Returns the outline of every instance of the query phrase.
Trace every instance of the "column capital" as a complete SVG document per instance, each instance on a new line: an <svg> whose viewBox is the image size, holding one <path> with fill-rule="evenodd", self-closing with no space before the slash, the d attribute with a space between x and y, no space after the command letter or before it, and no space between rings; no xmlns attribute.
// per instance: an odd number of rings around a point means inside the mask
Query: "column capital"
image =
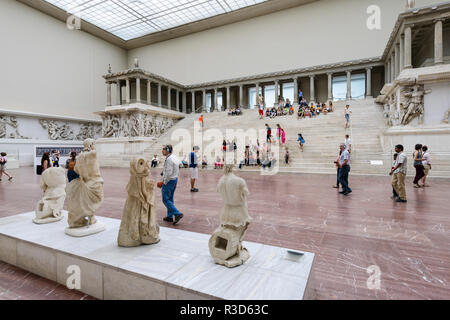
<svg viewBox="0 0 450 320"><path fill-rule="evenodd" d="M440 18L436 18L432 20L433 23L442 22L443 22L447 19L444 17L438 17Z"/></svg>
<svg viewBox="0 0 450 320"><path fill-rule="evenodd" d="M364 68L368 71L368 70L372 70L374 68L372 67L368 67Z"/></svg>
<svg viewBox="0 0 450 320"><path fill-rule="evenodd" d="M313 75L309 75L310 78L315 78L315 74L311 74Z"/></svg>
<svg viewBox="0 0 450 320"><path fill-rule="evenodd" d="M328 76L332 76L334 73L335 72L330 72L330 71L326 73Z"/></svg>

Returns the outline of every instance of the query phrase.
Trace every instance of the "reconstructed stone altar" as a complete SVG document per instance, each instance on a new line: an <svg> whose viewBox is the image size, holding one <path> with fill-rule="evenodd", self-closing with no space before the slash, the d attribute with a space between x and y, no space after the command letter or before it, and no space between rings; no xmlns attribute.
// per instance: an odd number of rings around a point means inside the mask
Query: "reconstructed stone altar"
<svg viewBox="0 0 450 320"><path fill-rule="evenodd" d="M158 102L153 102L151 98L151 81L155 75L140 69L136 63L135 68L121 72L108 74L104 76L107 86L107 105L103 112L94 112L102 118L102 137L96 141L100 166L112 166L116 167L129 166L129 162L133 157L143 155L144 151L149 147L162 135L166 133L175 123L184 118L185 114L172 109L169 95L167 106L163 107L161 103L161 90L159 84L158 91ZM112 106L111 87L112 83L116 85L116 104Z"/></svg>

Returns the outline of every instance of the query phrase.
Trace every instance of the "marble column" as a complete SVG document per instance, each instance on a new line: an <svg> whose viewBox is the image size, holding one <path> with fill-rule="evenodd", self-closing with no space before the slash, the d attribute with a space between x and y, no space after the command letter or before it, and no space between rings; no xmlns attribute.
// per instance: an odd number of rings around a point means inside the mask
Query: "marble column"
<svg viewBox="0 0 450 320"><path fill-rule="evenodd" d="M214 88L214 107L215 111L219 111L218 106L218 88Z"/></svg>
<svg viewBox="0 0 450 320"><path fill-rule="evenodd" d="M346 98L347 100L351 100L352 96L351 98L351 71L346 71L347 81L347 91Z"/></svg>
<svg viewBox="0 0 450 320"><path fill-rule="evenodd" d="M404 64L404 68L407 69L412 68L412 33L411 26L407 26L404 32L405 36L405 45L404 43L405 49Z"/></svg>
<svg viewBox="0 0 450 320"><path fill-rule="evenodd" d="M176 97L176 111L181 112L180 105L180 96L179 98L180 93L178 89L175 89Z"/></svg>
<svg viewBox="0 0 450 320"><path fill-rule="evenodd" d="M328 100L331 101L333 100L333 96L332 83L333 73L329 73L331 72L327 73L328 79Z"/></svg>
<svg viewBox="0 0 450 320"><path fill-rule="evenodd" d="M172 102L171 99L171 91L172 91L170 86L168 86L167 89L167 107L170 111L172 109L171 102Z"/></svg>
<svg viewBox="0 0 450 320"><path fill-rule="evenodd" d="M187 113L187 92L185 91L183 91L182 96L182 111L183 113Z"/></svg>
<svg viewBox="0 0 450 320"><path fill-rule="evenodd" d="M162 91L161 84L159 83L156 85L158 86L157 90L158 94L157 101L158 101L157 103L159 107L162 107L162 93L161 89Z"/></svg>
<svg viewBox="0 0 450 320"><path fill-rule="evenodd" d="M259 90L260 84L258 83L256 83L256 92L255 96L256 96L255 102L255 106L259 106Z"/></svg>
<svg viewBox="0 0 450 320"><path fill-rule="evenodd" d="M275 81L275 100L274 105L278 106L279 102L279 81Z"/></svg>
<svg viewBox="0 0 450 320"><path fill-rule="evenodd" d="M196 106L195 91L193 91L191 92L192 104L192 112L190 113L196 113Z"/></svg>
<svg viewBox="0 0 450 320"><path fill-rule="evenodd" d="M207 90L203 89L202 94L202 112L206 112L207 111L206 102L206 91Z"/></svg>
<svg viewBox="0 0 450 320"><path fill-rule="evenodd" d="M141 103L141 95L140 78L136 78L136 103Z"/></svg>
<svg viewBox="0 0 450 320"><path fill-rule="evenodd" d="M294 100L293 102L294 106L298 106L299 102L298 89L298 79L296 76L294 79Z"/></svg>
<svg viewBox="0 0 450 320"><path fill-rule="evenodd" d="M315 102L315 75L310 75L310 99L309 103L313 102L314 104Z"/></svg>
<svg viewBox="0 0 450 320"><path fill-rule="evenodd" d="M405 57L404 50L404 37L403 33L400 37L400 50L399 57L400 55L399 64L399 73L401 73L403 71L404 67L404 55Z"/></svg>
<svg viewBox="0 0 450 320"><path fill-rule="evenodd" d="M279 96L284 99L283 87L283 83L280 83L280 92ZM284 106L284 103L283 104Z"/></svg>
<svg viewBox="0 0 450 320"><path fill-rule="evenodd" d="M226 89L226 94L227 108L229 109L231 107L230 102L231 100L230 97L231 99L230 95L231 97L230 92L230 86L227 86Z"/></svg>
<svg viewBox="0 0 450 320"><path fill-rule="evenodd" d="M111 88L111 84L109 81L107 84L107 106L112 106L112 101Z"/></svg>
<svg viewBox="0 0 450 320"><path fill-rule="evenodd" d="M394 57L395 65L394 74L394 78L395 80L398 76L399 72L399 43L396 43L394 49Z"/></svg>
<svg viewBox="0 0 450 320"><path fill-rule="evenodd" d="M128 79L126 79L126 104L130 104L130 80Z"/></svg>
<svg viewBox="0 0 450 320"><path fill-rule="evenodd" d="M122 104L121 93L121 84L120 80L117 80L116 83L116 103L117 105L121 105Z"/></svg>
<svg viewBox="0 0 450 320"><path fill-rule="evenodd" d="M391 83L393 83L394 82L396 77L395 76L395 55L393 51L391 58Z"/></svg>
<svg viewBox="0 0 450 320"><path fill-rule="evenodd" d="M242 109L244 106L244 102L243 98L244 94L242 93L244 93L243 89L243 85L241 84L239 87L239 104Z"/></svg>
<svg viewBox="0 0 450 320"><path fill-rule="evenodd" d="M372 97L372 71L371 73L372 68L371 67L367 67L369 68L366 68L366 97Z"/></svg>
<svg viewBox="0 0 450 320"><path fill-rule="evenodd" d="M147 80L147 104L150 105L151 105L151 81L149 80Z"/></svg>
<svg viewBox="0 0 450 320"><path fill-rule="evenodd" d="M435 23L435 27L434 46L434 53L435 51L434 57L434 61L435 65L443 64L443 24L442 20L437 20Z"/></svg>
<svg viewBox="0 0 450 320"><path fill-rule="evenodd" d="M387 72L386 70L387 75L387 79L386 83L391 83L391 60L389 57L387 65Z"/></svg>

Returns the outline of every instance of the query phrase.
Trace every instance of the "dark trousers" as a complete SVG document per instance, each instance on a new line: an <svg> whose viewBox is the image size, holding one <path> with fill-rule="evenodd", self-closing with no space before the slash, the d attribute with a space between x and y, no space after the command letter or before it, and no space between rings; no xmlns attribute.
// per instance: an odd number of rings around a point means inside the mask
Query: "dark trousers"
<svg viewBox="0 0 450 320"><path fill-rule="evenodd" d="M424 170L424 166L420 164L421 165L415 165L416 173L415 178L413 182L414 184L418 184L418 183L425 175Z"/></svg>
<svg viewBox="0 0 450 320"><path fill-rule="evenodd" d="M343 190L343 192L350 192L353 191L349 188L348 183L348 177L350 170L350 166L348 165L346 165L341 168L340 167L339 177L339 181L342 186Z"/></svg>
<svg viewBox="0 0 450 320"><path fill-rule="evenodd" d="M336 185L339 189L340 182L339 181L339 177L340 169L338 166L337 171L337 178L336 176L337 180Z"/></svg>
<svg viewBox="0 0 450 320"><path fill-rule="evenodd" d="M152 168L156 168L158 163L156 162L158 161L152 161L151 166Z"/></svg>

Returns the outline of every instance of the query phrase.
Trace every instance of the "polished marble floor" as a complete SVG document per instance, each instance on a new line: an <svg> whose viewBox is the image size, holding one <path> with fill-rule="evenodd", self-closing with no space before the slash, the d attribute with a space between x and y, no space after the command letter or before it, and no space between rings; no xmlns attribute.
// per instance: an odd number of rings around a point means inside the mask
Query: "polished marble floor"
<svg viewBox="0 0 450 320"><path fill-rule="evenodd" d="M407 177L407 192L408 204L394 203L391 198L390 177L364 176L350 176L350 183L354 193L346 197L339 194L331 187L335 180L335 176L329 175L283 174L272 176L261 176L256 173L237 173L246 179L250 192L248 202L250 214L253 218L245 239L251 241L316 253L315 270L315 282L318 299L450 299L450 212L448 203L450 179L430 179L431 188L412 189L412 179ZM175 228L208 234L212 233L219 223L219 214L222 202L214 189L221 175L220 171L201 171L198 186L200 193L190 193L188 171L183 169L174 202L185 217ZM90 299L85 294L70 291L62 286L0 262L0 299ZM23 168L13 172L15 179L11 183L4 180L0 183L0 217L8 216L33 210L40 196L39 177L35 176L31 168ZM105 185L105 200L97 214L103 216L120 218L126 197L125 189L129 175L127 169L102 169ZM366 268L377 265L381 272L381 284L378 290L368 289L367 282L370 275ZM161 220L164 215L164 208L160 200L162 195L157 191L158 213L161 225L172 227ZM159 169L151 174L157 179L159 175Z"/></svg>

